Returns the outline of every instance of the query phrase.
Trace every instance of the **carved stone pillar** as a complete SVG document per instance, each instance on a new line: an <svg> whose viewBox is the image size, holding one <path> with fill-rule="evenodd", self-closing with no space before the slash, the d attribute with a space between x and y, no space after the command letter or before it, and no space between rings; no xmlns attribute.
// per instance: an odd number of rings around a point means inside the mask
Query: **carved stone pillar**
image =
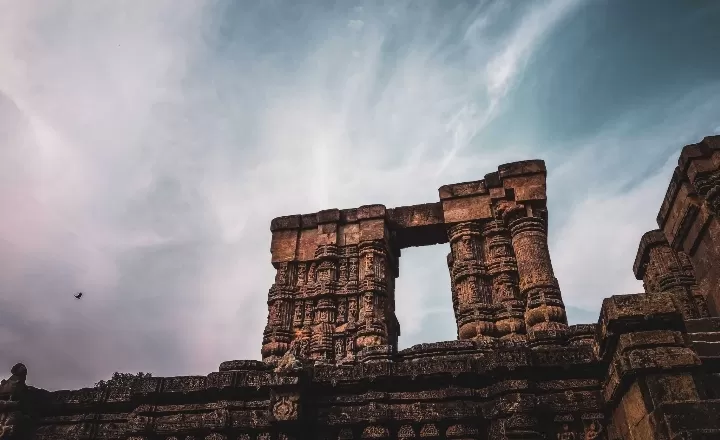
<svg viewBox="0 0 720 440"><path fill-rule="evenodd" d="M388 341L388 331L386 319L388 299L387 266L388 252L385 245L381 242L375 241L364 241L359 244L360 269L359 273L360 281L360 295L358 307L360 329L356 338L357 349L377 345L385 345Z"/></svg>
<svg viewBox="0 0 720 440"><path fill-rule="evenodd" d="M683 252L677 252L671 248L664 234L659 230L654 230L643 234L633 268L636 278L643 281L644 288L647 293L653 293L666 292L671 294L684 319L692 319L707 316L707 308L704 298L698 288L691 262Z"/></svg>
<svg viewBox="0 0 720 440"><path fill-rule="evenodd" d="M294 291L293 287L296 267L293 263L281 262L275 263L276 271L275 283L270 289L268 297L268 305L269 311L267 323L263 335L263 344L262 353L263 359L274 359L282 356L288 349L293 336L292 325Z"/></svg>
<svg viewBox="0 0 720 440"><path fill-rule="evenodd" d="M336 314L336 306L335 302L339 284L337 278L339 253L337 245L333 243L326 243L318 246L315 252L315 257L317 264L314 296L317 301L314 312L314 321L311 349L311 358L327 362L335 359L334 351L333 336L335 328ZM320 225L326 228L332 225Z"/></svg>
<svg viewBox="0 0 720 440"><path fill-rule="evenodd" d="M459 339L469 339L493 337L495 330L494 317L492 303L492 292L484 259L481 226L476 222L464 222L448 227L448 237L451 248L451 254L449 258L450 274L452 280L454 304Z"/></svg>
<svg viewBox="0 0 720 440"><path fill-rule="evenodd" d="M395 344L399 330L394 313L394 279L398 274L398 261L392 250L392 238L387 225L385 206L379 205L369 205L358 208L353 214L357 220L358 228L356 236L358 253L357 264L350 263L348 272L357 271L358 296L348 298L348 327L357 329L354 340L346 345L357 353L367 347L382 345ZM396 345L391 349L396 351Z"/></svg>
<svg viewBox="0 0 720 440"><path fill-rule="evenodd" d="M517 267L509 231L505 227L502 221L495 220L487 223L484 228L483 232L488 273L492 278L492 295L494 304L501 304L503 307L497 315L495 324L498 337L506 339L513 339L526 332L524 318L525 304L520 296Z"/></svg>
<svg viewBox="0 0 720 440"><path fill-rule="evenodd" d="M296 333L302 326L304 314L304 306L300 292L304 290L307 278L307 266L305 262L298 262L298 242L303 228L301 216L287 216L274 219L271 223L272 240L271 245L272 263L276 270L275 282L269 290L268 299L268 305L269 311L267 324L263 333L263 340L261 352L263 361L274 363L287 352Z"/></svg>
<svg viewBox="0 0 720 440"><path fill-rule="evenodd" d="M517 263L521 296L526 299L525 321L528 332L550 332L567 329L567 318L558 283L553 270L548 247L546 211L517 203L508 203L498 207L505 223L510 230L512 239L512 243Z"/></svg>
<svg viewBox="0 0 720 440"><path fill-rule="evenodd" d="M348 361L354 360L357 352L356 341L359 317L359 258L357 245L347 246L346 250L348 269L348 280L343 290L346 303L346 314L345 321L341 327L344 337L345 348L346 356L343 358Z"/></svg>

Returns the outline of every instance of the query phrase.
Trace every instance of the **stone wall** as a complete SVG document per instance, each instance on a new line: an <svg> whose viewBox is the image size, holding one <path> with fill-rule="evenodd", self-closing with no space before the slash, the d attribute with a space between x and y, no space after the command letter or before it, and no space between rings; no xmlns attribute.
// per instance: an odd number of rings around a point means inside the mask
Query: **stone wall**
<svg viewBox="0 0 720 440"><path fill-rule="evenodd" d="M221 440L380 439L386 438L615 440L720 439L720 305L718 228L720 137L714 137L684 148L658 218L659 228L642 236L633 270L645 287L645 293L614 296L604 300L598 323L568 326L558 282L554 275L547 244L546 171L542 160L506 164L480 181L443 186L435 203L389 209L379 205L278 218L272 221L272 263L278 271L268 296L268 320L262 343L262 361L226 361L214 372L201 376L141 378L125 386L50 392L25 385L27 370L21 363L12 368L12 377L0 385L0 438L15 439ZM399 325L395 316L394 288L402 248L449 243L448 266L459 339L398 349Z"/></svg>

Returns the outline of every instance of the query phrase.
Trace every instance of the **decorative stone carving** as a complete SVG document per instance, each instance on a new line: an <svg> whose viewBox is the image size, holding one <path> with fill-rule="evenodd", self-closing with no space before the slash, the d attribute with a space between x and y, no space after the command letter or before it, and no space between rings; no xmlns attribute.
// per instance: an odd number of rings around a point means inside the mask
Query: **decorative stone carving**
<svg viewBox="0 0 720 440"><path fill-rule="evenodd" d="M478 436L478 431L475 427L462 424L456 424L450 426L446 431L446 437L450 439L475 438Z"/></svg>
<svg viewBox="0 0 720 440"><path fill-rule="evenodd" d="M276 399L272 406L272 412L273 418L277 421L283 421L296 420L298 417L298 403L299 397L295 395L279 395Z"/></svg>
<svg viewBox="0 0 720 440"><path fill-rule="evenodd" d="M427 438L432 438L437 437L439 436L439 432L435 424L426 424L421 428L420 433L420 437Z"/></svg>
<svg viewBox="0 0 720 440"><path fill-rule="evenodd" d="M387 209L378 205L277 218L272 221L271 259L277 273L267 296L267 324L262 335L262 361L228 361L207 375L140 379L130 386L50 392L25 385L25 366L15 365L11 378L0 383L0 438L16 440L94 439L99 440L288 440L310 438L341 440L384 438L508 439L612 440L713 437L720 435L720 371L718 367L720 332L719 300L710 293L720 279L716 245L720 240L720 223L712 210L713 184L706 181L720 164L720 137L684 149L661 209L657 240L644 240L646 252L638 253L646 294L616 295L605 300L597 323L567 326L564 307L548 250L544 163L535 160L502 165L483 180L443 186L437 203ZM427 343L399 350L394 290L402 248L444 243L449 247L450 295L458 329L458 340Z"/></svg>
<svg viewBox="0 0 720 440"><path fill-rule="evenodd" d="M642 280L646 292L667 292L671 294L675 303L686 319L693 319L707 316L707 304L704 297L704 293L699 290L692 263L685 252L678 252L672 249L665 236L660 229L646 232L641 239L634 266L634 271L637 279Z"/></svg>
<svg viewBox="0 0 720 440"><path fill-rule="evenodd" d="M362 437L364 439L385 438L389 438L389 432L387 427L375 425L372 425L367 427L363 430Z"/></svg>
<svg viewBox="0 0 720 440"><path fill-rule="evenodd" d="M584 440L596 440L600 439L603 431L603 427L599 422L595 420L591 420L588 424L586 424L584 436Z"/></svg>
<svg viewBox="0 0 720 440"><path fill-rule="evenodd" d="M306 336L300 335L295 339L293 340L287 352L282 357L277 364L275 371L277 373L288 373L301 370L306 365L309 363L308 354L309 338Z"/></svg>
<svg viewBox="0 0 720 440"><path fill-rule="evenodd" d="M416 436L415 432L412 426L410 425L404 425L399 428L398 433L398 438L402 439L407 438L415 438Z"/></svg>

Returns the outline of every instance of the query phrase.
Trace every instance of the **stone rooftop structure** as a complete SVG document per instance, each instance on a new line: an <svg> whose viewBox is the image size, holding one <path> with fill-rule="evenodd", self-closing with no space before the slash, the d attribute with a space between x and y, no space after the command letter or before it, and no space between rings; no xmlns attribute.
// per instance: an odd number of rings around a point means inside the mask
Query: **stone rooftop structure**
<svg viewBox="0 0 720 440"><path fill-rule="evenodd" d="M0 385L0 438L19 439L227 440L376 439L533 439L584 440L720 439L720 135L683 148L658 217L658 229L641 236L633 273L644 282L645 292L605 298L597 323L569 326L547 246L546 170L542 160L505 164L482 180L440 187L438 202L390 209L379 205L276 218L272 222L271 262L278 271L268 295L268 319L261 346L262 361L227 361L205 376L141 378L126 386L50 392L25 385L27 370L21 363L12 368L12 377ZM419 345L398 351L400 326L395 315L394 287L403 248L449 242L448 264L458 340Z"/></svg>

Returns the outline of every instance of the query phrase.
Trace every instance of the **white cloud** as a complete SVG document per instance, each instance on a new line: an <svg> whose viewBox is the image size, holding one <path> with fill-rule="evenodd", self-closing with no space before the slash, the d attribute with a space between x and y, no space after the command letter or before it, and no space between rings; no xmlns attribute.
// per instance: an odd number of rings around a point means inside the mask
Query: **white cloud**
<svg viewBox="0 0 720 440"><path fill-rule="evenodd" d="M642 283L634 279L632 268L641 236L647 231L658 228L654 218L659 208L673 170L678 161L675 153L663 167L641 183L628 191L604 190L590 192L573 207L554 241L552 249L553 263L563 294L565 302L581 308L599 311L602 299L612 295L639 293L643 291Z"/></svg>
<svg viewBox="0 0 720 440"><path fill-rule="evenodd" d="M9 147L0 149L0 284L5 295L0 298L0 335L23 335L0 338L0 366L20 360L27 362L34 385L54 388L87 385L118 370L152 371L157 374L196 374L214 370L220 362L233 358L258 358L266 311L266 295L273 278L269 252L269 222L275 216L376 203L394 206L434 201L441 184L480 178L501 163L546 155L542 147L485 148L493 139L482 139L480 147L447 165L488 123L540 41L571 11L566 0L534 5L493 39L486 34L509 8L497 7L439 15L429 8L363 9L362 32L348 32L347 15L330 16L318 8L300 22L284 19L264 4L238 13L194 2L152 1L140 6L101 0L86 3L40 0L0 4L0 141ZM398 312L405 342L433 333L449 295L443 248L407 254L411 262L438 255L428 273L419 265L405 267L398 289ZM616 211L606 228L632 217L635 212L612 200L617 194L592 187L591 203L570 214L567 230L572 237L584 237L603 206ZM578 291L605 295L622 288L590 290L576 265L569 240L553 250L561 286L574 302ZM579 174L555 160L554 181L576 182L594 170L587 163ZM457 33L459 42L449 49L436 42ZM71 297L79 289L87 293L81 302Z"/></svg>
<svg viewBox="0 0 720 440"><path fill-rule="evenodd" d="M502 103L510 88L521 74L525 65L531 58L533 51L556 26L584 2L572 0L552 0L548 2L535 4L516 26L511 34L503 42L502 46L488 59L484 67L485 74L484 81L486 96L485 106L479 111L475 108L469 108L470 104L464 105L448 124L448 129L453 135L452 145L441 161L437 172L440 173L451 164L459 151L467 146L475 136L501 111ZM488 25L488 18L498 11L492 9L487 15L483 15L468 28L477 33Z"/></svg>
<svg viewBox="0 0 720 440"><path fill-rule="evenodd" d="M365 24L363 20L349 20L347 26L351 29L355 31L361 31Z"/></svg>

